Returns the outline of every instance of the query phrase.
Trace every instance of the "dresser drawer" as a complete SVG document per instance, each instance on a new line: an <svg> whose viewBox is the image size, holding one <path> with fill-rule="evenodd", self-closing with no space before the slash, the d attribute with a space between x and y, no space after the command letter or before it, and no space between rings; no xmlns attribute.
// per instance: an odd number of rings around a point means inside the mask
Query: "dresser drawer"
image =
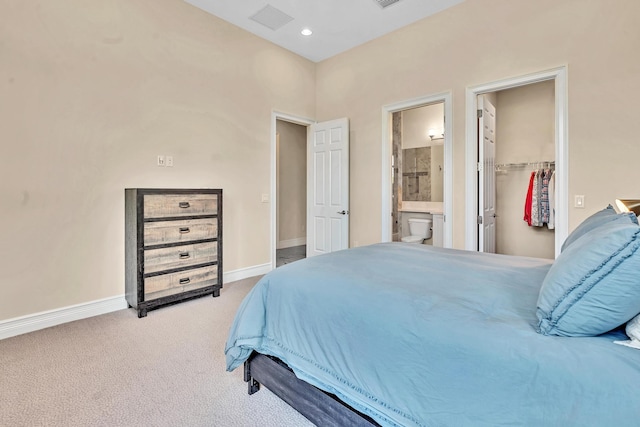
<svg viewBox="0 0 640 427"><path fill-rule="evenodd" d="M213 215L217 213L217 209L218 199L216 194L159 194L157 195L144 195L144 218L151 218L174 217L198 215Z"/></svg>
<svg viewBox="0 0 640 427"><path fill-rule="evenodd" d="M187 270L175 273L160 275L147 278L144 279L145 297L145 301L148 300L184 292L195 289L218 284L217 270L217 266L205 267Z"/></svg>
<svg viewBox="0 0 640 427"><path fill-rule="evenodd" d="M180 243L213 238L218 236L217 223L217 218L199 218L201 219L165 221L150 222L144 223L144 247L153 245L175 243Z"/></svg>
<svg viewBox="0 0 640 427"><path fill-rule="evenodd" d="M165 248L146 250L144 252L144 273L151 273L178 268L213 262L217 261L217 242L207 242L205 243L191 244Z"/></svg>

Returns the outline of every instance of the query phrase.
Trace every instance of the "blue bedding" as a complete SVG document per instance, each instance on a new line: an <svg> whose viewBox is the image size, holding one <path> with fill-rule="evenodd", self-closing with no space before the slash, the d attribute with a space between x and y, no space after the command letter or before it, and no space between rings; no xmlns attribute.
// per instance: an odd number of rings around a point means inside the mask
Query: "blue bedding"
<svg viewBox="0 0 640 427"><path fill-rule="evenodd" d="M228 371L241 365L253 350L280 358L303 380L335 395L384 426L493 426L640 425L640 405L636 394L640 383L640 351L612 343L626 337L620 329L597 337L556 337L537 334L536 302L541 284L552 263L547 260L480 253L401 243L384 243L331 253L287 264L265 275L242 302L231 328L225 351Z"/></svg>

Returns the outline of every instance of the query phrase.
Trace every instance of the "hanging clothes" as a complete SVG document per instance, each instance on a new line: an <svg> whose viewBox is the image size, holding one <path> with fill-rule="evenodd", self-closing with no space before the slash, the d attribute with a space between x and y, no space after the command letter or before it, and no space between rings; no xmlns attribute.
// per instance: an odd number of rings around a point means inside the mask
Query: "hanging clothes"
<svg viewBox="0 0 640 427"><path fill-rule="evenodd" d="M531 226L542 226L540 215L540 209L541 205L540 201L542 181L541 172L542 171L538 170L533 173L535 173L533 189L532 194L532 207L531 222Z"/></svg>
<svg viewBox="0 0 640 427"><path fill-rule="evenodd" d="M551 169L546 169L541 171L542 183L541 187L540 204L540 227L544 224L548 224L549 220L549 181L551 177Z"/></svg>
<svg viewBox="0 0 640 427"><path fill-rule="evenodd" d="M535 177L535 171L533 171L530 176L529 184L527 193L525 201L524 214L523 220L530 226L532 225L532 201L533 189Z"/></svg>
<svg viewBox="0 0 640 427"><path fill-rule="evenodd" d="M555 171L551 171L551 176L549 180L548 194L549 198L549 219L547 225L549 230L555 229Z"/></svg>
<svg viewBox="0 0 640 427"><path fill-rule="evenodd" d="M527 194L525 201L524 215L523 220L530 226L542 227L546 223L549 229L555 229L555 171L550 169L539 169L531 172Z"/></svg>

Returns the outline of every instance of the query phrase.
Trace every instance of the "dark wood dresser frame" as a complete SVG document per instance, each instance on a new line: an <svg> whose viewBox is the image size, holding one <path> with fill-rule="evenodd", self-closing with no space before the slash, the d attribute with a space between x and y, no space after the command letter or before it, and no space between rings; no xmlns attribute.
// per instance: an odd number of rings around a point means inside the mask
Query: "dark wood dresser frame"
<svg viewBox="0 0 640 427"><path fill-rule="evenodd" d="M297 378L291 369L284 363L276 358L253 352L249 359L244 363L244 379L248 384L248 394L253 394L259 390L261 384L266 387L316 425L324 427L381 427L378 423L366 415L359 412L343 402L333 395L324 391Z"/></svg>
<svg viewBox="0 0 640 427"><path fill-rule="evenodd" d="M139 318L145 317L149 310L178 303L183 301L208 295L218 297L223 286L222 248L222 189L166 189L136 188L134 189L125 189L125 250L126 298L129 305L137 310ZM171 270L171 273L186 270L215 265L217 266L217 284L149 300L144 299L145 292L144 285L145 281L144 266L144 223L160 221L199 219L201 218L217 218L217 234L215 238L196 241L191 243L217 242L217 260L213 262ZM144 195L177 195L212 194L217 194L217 208L215 214L157 218L149 219L144 216ZM155 245L156 248L173 246L173 244Z"/></svg>

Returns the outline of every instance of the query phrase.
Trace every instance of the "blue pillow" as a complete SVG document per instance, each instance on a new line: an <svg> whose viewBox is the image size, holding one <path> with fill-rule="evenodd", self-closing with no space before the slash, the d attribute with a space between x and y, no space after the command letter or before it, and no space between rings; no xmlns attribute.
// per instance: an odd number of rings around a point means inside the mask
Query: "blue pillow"
<svg viewBox="0 0 640 427"><path fill-rule="evenodd" d="M639 224L636 215L631 216L626 214L617 214L612 206L608 204L608 207L602 210L597 212L586 219L574 230L569 235L566 239L561 248L561 252L565 250L571 244L580 237L603 224L610 222L625 222L630 221L635 224Z"/></svg>
<svg viewBox="0 0 640 427"><path fill-rule="evenodd" d="M595 336L606 332L623 324L640 312L640 227L634 223L606 223L585 234L574 242L558 257L545 277L539 294L537 306L538 332L545 335L572 336Z"/></svg>

